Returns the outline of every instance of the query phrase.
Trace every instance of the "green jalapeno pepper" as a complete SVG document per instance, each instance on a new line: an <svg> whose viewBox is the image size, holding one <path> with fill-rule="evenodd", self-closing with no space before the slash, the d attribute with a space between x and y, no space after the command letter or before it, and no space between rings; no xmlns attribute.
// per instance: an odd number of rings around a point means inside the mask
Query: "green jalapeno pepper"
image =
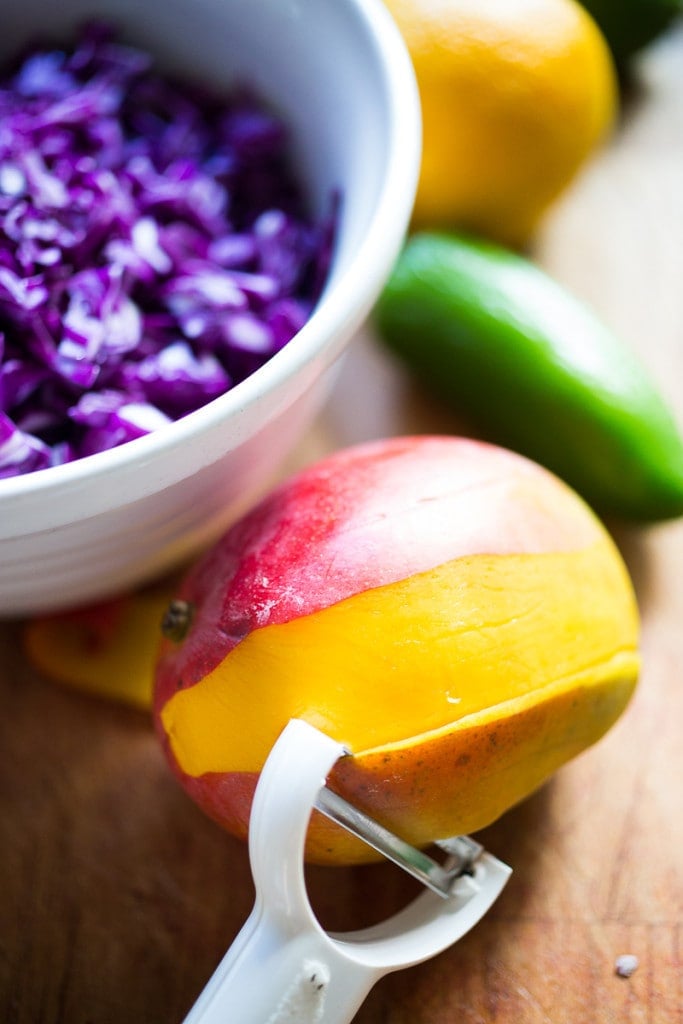
<svg viewBox="0 0 683 1024"><path fill-rule="evenodd" d="M582 4L595 20L606 38L617 64L622 67L639 51L665 31L683 11L683 0L582 0Z"/></svg>
<svg viewBox="0 0 683 1024"><path fill-rule="evenodd" d="M488 439L517 451L552 469L601 512L631 519L655 521L683 515L683 442L674 417L637 356L588 309L529 260L500 246L454 234L429 232L410 237L375 308L374 317L380 337L431 390L442 397Z"/></svg>

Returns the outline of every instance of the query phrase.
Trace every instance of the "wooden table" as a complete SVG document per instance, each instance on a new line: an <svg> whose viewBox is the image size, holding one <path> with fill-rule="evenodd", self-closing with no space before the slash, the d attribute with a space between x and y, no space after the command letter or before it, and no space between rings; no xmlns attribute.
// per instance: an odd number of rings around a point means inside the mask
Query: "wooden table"
<svg viewBox="0 0 683 1024"><path fill-rule="evenodd" d="M0 1020L5 1024L170 1024L180 1021L251 909L252 890L246 850L203 817L169 777L146 715L60 689L32 672L20 653L18 622L0 629ZM513 867L514 875L497 906L463 942L431 962L380 981L357 1016L358 1024L670 1024L683 1021L683 629L683 521L644 529L612 527L636 583L643 619L644 671L639 689L625 716L601 743L560 772L543 790L485 832L484 843ZM641 90L632 99L615 142L590 167L548 219L534 249L535 258L594 307L644 358L683 421L683 36L680 32L647 57ZM420 394L363 331L344 365L331 403L297 453L296 464L355 440L387 434L466 429ZM400 871L385 864L365 869L311 870L309 884L314 904L327 927L349 928L380 917L404 903L413 890ZM629 980L615 975L615 958L624 952L637 955L640 966Z"/></svg>

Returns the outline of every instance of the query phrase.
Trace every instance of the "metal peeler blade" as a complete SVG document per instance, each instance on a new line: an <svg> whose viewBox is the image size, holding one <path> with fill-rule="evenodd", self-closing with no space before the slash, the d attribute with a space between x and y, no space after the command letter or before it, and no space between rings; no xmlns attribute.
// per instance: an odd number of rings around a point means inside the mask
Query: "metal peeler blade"
<svg viewBox="0 0 683 1024"><path fill-rule="evenodd" d="M449 898L455 881L462 875L471 871L476 860L484 851L484 846L465 835L439 841L434 844L449 855L442 865L426 853L408 843L327 787L323 787L319 792L314 805L317 810L365 842L444 899Z"/></svg>

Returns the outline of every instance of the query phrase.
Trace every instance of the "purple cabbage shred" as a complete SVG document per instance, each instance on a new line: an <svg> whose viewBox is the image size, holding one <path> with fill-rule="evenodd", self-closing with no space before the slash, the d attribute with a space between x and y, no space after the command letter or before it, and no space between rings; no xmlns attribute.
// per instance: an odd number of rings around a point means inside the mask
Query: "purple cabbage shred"
<svg viewBox="0 0 683 1024"><path fill-rule="evenodd" d="M0 82L0 478L33 472L120 445L190 413L240 383L289 342L309 317L328 273L336 212L317 224L308 218L303 195L289 163L287 131L281 121L245 89L220 98L200 86L161 76L145 53L119 43L109 26L86 25L71 49L33 48Z"/></svg>

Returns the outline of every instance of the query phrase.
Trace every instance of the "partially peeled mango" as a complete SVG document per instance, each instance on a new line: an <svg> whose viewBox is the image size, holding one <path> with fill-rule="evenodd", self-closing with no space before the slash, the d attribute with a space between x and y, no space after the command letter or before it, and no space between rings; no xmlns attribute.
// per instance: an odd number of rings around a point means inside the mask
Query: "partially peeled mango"
<svg viewBox="0 0 683 1024"><path fill-rule="evenodd" d="M172 768L191 797L228 831L246 838L253 789L271 747L290 718L302 718L346 745L353 755L337 761L327 785L415 845L483 828L540 786L557 768L601 738L628 705L639 671L637 606L628 573L609 534L586 504L558 478L522 456L494 446L464 439L422 436L376 441L338 452L290 478L233 527L187 575L175 596L156 672L155 720ZM352 863L375 858L369 847L315 813L307 839L307 859L322 863Z"/></svg>

